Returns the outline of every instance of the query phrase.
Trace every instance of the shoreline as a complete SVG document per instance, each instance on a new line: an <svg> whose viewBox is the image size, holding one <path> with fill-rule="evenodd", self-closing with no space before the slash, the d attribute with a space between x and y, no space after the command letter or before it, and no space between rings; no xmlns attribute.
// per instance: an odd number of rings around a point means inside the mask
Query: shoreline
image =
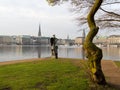
<svg viewBox="0 0 120 90"><path fill-rule="evenodd" d="M28 59L16 60L6 61L0 62L0 65L5 65L14 64L26 62L31 62L36 61L45 60L51 57L47 57L45 58L34 58Z"/></svg>
<svg viewBox="0 0 120 90"><path fill-rule="evenodd" d="M15 60L7 61L0 62L0 66L3 65L15 64L19 63L30 62L43 60L47 60L52 57L46 57L44 58L36 58L24 59ZM102 61L115 61L113 60L103 60L102 58ZM75 59L73 58L68 58L71 59ZM64 58L63 57L63 59L64 59ZM82 59L81 58L81 60L82 60ZM85 59L85 61L86 61L86 60Z"/></svg>

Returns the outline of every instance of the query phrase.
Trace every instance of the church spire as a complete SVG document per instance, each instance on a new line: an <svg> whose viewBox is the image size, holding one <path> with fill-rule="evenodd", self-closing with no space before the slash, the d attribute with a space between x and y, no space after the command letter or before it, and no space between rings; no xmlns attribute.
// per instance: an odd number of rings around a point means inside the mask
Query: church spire
<svg viewBox="0 0 120 90"><path fill-rule="evenodd" d="M69 35L67 35L67 39L69 39Z"/></svg>
<svg viewBox="0 0 120 90"><path fill-rule="evenodd" d="M38 36L41 36L41 25L39 23L39 29Z"/></svg>

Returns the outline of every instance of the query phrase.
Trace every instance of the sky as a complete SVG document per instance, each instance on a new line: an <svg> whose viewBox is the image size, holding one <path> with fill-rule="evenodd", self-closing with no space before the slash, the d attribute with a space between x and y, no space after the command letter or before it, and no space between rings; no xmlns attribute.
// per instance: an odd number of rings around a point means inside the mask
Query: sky
<svg viewBox="0 0 120 90"><path fill-rule="evenodd" d="M0 35L31 35L36 36L38 35L39 25L40 23L41 27L41 30L42 36L47 36L51 37L54 33L57 37L62 38L67 38L68 34L70 36L68 37L75 38L76 36L76 34L78 34L77 30L78 28L74 20L74 15L69 10L69 5L63 4L59 6L60 5L53 6L49 6L46 0L0 0Z"/></svg>
<svg viewBox="0 0 120 90"><path fill-rule="evenodd" d="M27 35L36 36L38 35L39 25L40 23L41 27L41 30L42 36L50 37L54 34L59 38L67 38L68 34L69 36L69 37L74 39L75 37L82 36L82 32L81 31L79 32L77 31L81 28L79 27L78 27L74 19L75 17L75 15L71 12L69 10L70 5L66 3L61 5L57 5L53 7L48 5L49 4L45 1L47 0L0 0L0 35Z"/></svg>

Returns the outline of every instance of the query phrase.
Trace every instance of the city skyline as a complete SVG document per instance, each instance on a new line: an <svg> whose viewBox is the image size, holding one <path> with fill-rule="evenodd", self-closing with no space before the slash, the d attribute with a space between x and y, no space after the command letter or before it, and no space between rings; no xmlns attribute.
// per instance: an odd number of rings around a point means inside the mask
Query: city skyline
<svg viewBox="0 0 120 90"><path fill-rule="evenodd" d="M0 25L1 35L30 35L37 36L39 27L38 29L39 23L41 26L41 32L43 36L49 36L49 37L53 35L54 34L56 34L57 37L66 38L68 34L71 34L70 36L73 37L75 36L77 30L73 30L77 27L75 24L76 23L71 21L74 19L72 15L69 11L67 6L66 5L56 6L53 7L48 5L48 3L44 0L33 0L35 1L24 0L20 1L16 0L8 1L10 0L0 0ZM73 33L73 36L72 34L70 33Z"/></svg>
<svg viewBox="0 0 120 90"><path fill-rule="evenodd" d="M82 36L82 31L78 32L79 28L76 23L74 19L75 19L75 15L69 11L69 6L71 6L67 3L63 4L59 6L59 5L53 7L48 5L49 4L45 1L47 0L18 0L0 0L0 31L1 31L0 35L29 35L36 36L38 35L39 25L40 23L41 27L41 32L42 36L46 36L50 37L54 34L59 38L67 38L68 34L70 38L74 39L75 37ZM97 35L107 35L108 33L108 31L106 31L101 34L102 33L101 31L100 34Z"/></svg>

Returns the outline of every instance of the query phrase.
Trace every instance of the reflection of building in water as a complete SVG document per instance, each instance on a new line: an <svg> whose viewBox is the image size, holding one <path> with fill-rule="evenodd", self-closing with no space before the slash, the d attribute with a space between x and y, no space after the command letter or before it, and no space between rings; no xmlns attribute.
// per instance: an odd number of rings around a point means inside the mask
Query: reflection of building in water
<svg viewBox="0 0 120 90"><path fill-rule="evenodd" d="M22 55L22 46L20 45L15 47L15 51L16 55Z"/></svg>
<svg viewBox="0 0 120 90"><path fill-rule="evenodd" d="M37 48L38 54L38 58L41 58L41 46L38 46Z"/></svg>
<svg viewBox="0 0 120 90"><path fill-rule="evenodd" d="M108 56L110 59L114 60L114 59L117 59L120 60L120 48L119 47L108 47L107 50L104 50L104 56ZM105 53L107 53L107 55L105 55ZM113 59L113 58L115 58ZM105 48L104 48L105 49Z"/></svg>

